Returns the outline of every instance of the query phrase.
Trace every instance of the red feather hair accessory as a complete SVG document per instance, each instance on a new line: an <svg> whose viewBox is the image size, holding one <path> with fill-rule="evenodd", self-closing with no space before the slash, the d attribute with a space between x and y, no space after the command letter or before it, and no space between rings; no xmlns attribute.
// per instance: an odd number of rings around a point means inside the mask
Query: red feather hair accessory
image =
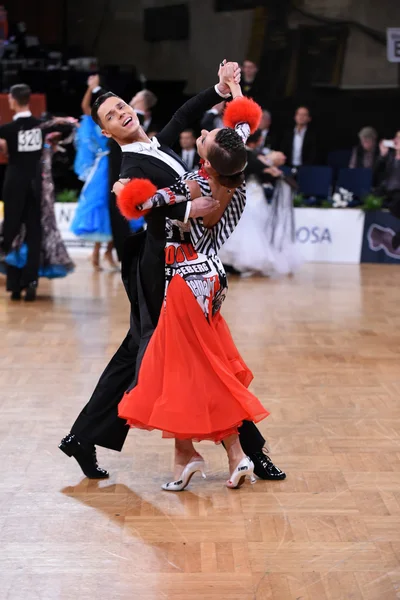
<svg viewBox="0 0 400 600"><path fill-rule="evenodd" d="M250 127L251 133L254 133L259 127L262 115L262 108L253 100L246 97L238 97L227 104L223 117L223 122L226 127L234 128L240 123L248 123Z"/></svg>
<svg viewBox="0 0 400 600"><path fill-rule="evenodd" d="M149 212L149 210L140 210L140 206L147 200L156 194L157 188L150 180L144 179L132 179L122 190L117 197L117 205L122 215L128 219L137 219L143 216Z"/></svg>

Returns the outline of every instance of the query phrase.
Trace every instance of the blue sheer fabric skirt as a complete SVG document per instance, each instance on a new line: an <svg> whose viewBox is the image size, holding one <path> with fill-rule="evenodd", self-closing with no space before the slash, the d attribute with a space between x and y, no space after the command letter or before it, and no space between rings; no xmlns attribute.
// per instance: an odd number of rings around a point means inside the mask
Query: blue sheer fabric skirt
<svg viewBox="0 0 400 600"><path fill-rule="evenodd" d="M83 115L76 136L76 154L74 169L78 176L85 184L81 191L76 212L70 230L77 236L83 239L97 242L108 241L112 239L109 209L109 160L108 139L102 135L100 129L89 115Z"/></svg>
<svg viewBox="0 0 400 600"><path fill-rule="evenodd" d="M71 231L77 236L87 240L98 242L108 242L112 239L109 209L109 191L108 162L109 160L107 152L101 152L96 157L95 162L91 170L79 197L77 209L71 227Z"/></svg>

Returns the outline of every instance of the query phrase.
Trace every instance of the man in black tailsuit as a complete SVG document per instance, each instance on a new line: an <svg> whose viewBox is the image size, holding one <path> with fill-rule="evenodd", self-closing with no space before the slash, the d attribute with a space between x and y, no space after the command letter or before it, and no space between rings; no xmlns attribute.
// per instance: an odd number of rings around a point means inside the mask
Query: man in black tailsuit
<svg viewBox="0 0 400 600"><path fill-rule="evenodd" d="M11 299L17 301L21 299L21 291L25 289L25 301L35 301L40 259L41 239L41 174L40 169L43 146L43 136L40 121L32 115L29 106L31 91L28 85L18 84L11 87L9 97L10 108L15 112L12 122L0 126L0 151L8 154L8 163L3 188L4 210L3 239L3 250L5 255L12 251L14 239L21 233L21 227L25 227L25 242L28 248L26 264L23 268L7 265L7 291L11 292Z"/></svg>
<svg viewBox="0 0 400 600"><path fill-rule="evenodd" d="M120 452L129 430L125 421L118 417L118 405L123 395L135 379L147 345L156 326L163 302L165 283L165 263L164 250L166 241L165 224L166 217L186 222L191 217L204 216L216 208L213 200L200 198L192 202L182 203L157 209L147 216L147 231L129 237L125 245L122 267L122 277L131 305L131 324L129 332L100 378L91 398L78 417L69 434L61 442L60 449L77 460L86 476L93 478L108 478L108 473L97 465L96 444ZM181 132L200 119L201 115L220 99L229 97L229 88L224 83L224 66L220 65L220 81L217 85L202 92L184 104L157 137L150 140L144 131L134 110L120 98L111 93L107 93L98 98L93 105L92 116L107 137L112 138L121 146L122 154L121 178L148 178L159 188L167 187L187 171L186 166L170 148L177 140ZM253 422L244 422L240 432L240 440L244 450L254 462L256 475L266 479L283 479L286 475L277 468L263 451L265 441ZM240 79L240 71L237 67L237 78Z"/></svg>

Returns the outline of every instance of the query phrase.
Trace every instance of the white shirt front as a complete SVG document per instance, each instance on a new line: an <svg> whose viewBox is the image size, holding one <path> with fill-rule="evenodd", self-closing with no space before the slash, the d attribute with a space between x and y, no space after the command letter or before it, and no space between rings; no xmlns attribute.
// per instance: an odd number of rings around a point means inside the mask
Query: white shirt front
<svg viewBox="0 0 400 600"><path fill-rule="evenodd" d="M176 172L177 178L181 176L186 172L184 167L174 158L161 150L160 145L156 137L153 137L150 143L140 142L135 142L121 146L122 152L130 152L144 154L160 160L169 166Z"/></svg>
<svg viewBox="0 0 400 600"><path fill-rule="evenodd" d="M266 139L269 133L269 129L265 129L261 130L261 146L262 148L265 144Z"/></svg>
<svg viewBox="0 0 400 600"><path fill-rule="evenodd" d="M174 158L161 150L160 149L160 144L155 136L153 137L150 143L140 142L135 142L121 146L122 152L133 152L147 155L157 159L163 162L173 169L176 172L177 178L182 176L187 170ZM187 206L184 221L186 224L190 216L191 202L187 202Z"/></svg>
<svg viewBox="0 0 400 600"><path fill-rule="evenodd" d="M191 170L192 170L195 165L194 166L195 153L196 153L195 149L185 150L183 148L182 153L182 159L185 163L190 171Z"/></svg>
<svg viewBox="0 0 400 600"><path fill-rule="evenodd" d="M145 132L147 132L151 123L152 119L150 116L149 118L145 119L142 126Z"/></svg>
<svg viewBox="0 0 400 600"><path fill-rule="evenodd" d="M302 166L302 152L304 141L305 135L308 127L303 128L299 133L298 129L295 126L294 133L293 141L292 156L292 162L293 166Z"/></svg>

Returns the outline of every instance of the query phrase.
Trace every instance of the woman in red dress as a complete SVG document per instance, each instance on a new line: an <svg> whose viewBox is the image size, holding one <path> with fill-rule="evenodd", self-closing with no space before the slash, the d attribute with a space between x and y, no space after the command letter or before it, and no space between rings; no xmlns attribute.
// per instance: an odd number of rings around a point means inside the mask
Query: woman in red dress
<svg viewBox="0 0 400 600"><path fill-rule="evenodd" d="M253 377L236 348L220 309L227 292L227 278L217 252L235 229L244 209L246 198L243 172L246 165L245 142L249 134L257 128L262 110L251 100L242 97L241 90L232 78L231 89L234 100L228 105L225 115L226 128L208 132L204 130L197 142L198 151L204 163L199 172L185 174L173 187L158 191L148 180L134 180L122 188L117 185L118 203L122 213L130 219L158 207L203 196L212 197L217 201L217 209L206 218L190 219L185 223L166 219L167 234L165 271L166 279L165 300L157 327L146 349L135 386L126 393L119 406L119 415L133 427L162 430L164 437L175 437L175 480L162 486L167 491L179 491L185 488L195 472L200 471L204 475L204 461L193 445L193 441L208 440L224 443L228 454L230 477L226 484L230 488L240 487L248 476L253 479L254 464L243 452L238 439L238 427L246 420L258 422L269 414L256 397L247 389Z"/></svg>

